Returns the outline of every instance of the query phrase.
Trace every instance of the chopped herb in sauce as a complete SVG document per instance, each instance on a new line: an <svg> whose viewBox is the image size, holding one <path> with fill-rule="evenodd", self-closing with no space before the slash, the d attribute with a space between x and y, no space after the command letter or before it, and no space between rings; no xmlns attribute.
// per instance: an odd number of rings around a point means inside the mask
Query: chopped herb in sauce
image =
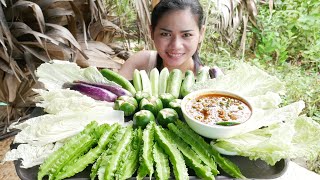
<svg viewBox="0 0 320 180"><path fill-rule="evenodd" d="M235 98L223 95L213 94L207 94L209 95L204 95L197 98L191 100L187 102L186 107L187 113L197 120L210 125L217 124L221 124L221 122L233 122L234 125L242 123L246 121L251 115L251 110L247 104L242 101Z"/></svg>

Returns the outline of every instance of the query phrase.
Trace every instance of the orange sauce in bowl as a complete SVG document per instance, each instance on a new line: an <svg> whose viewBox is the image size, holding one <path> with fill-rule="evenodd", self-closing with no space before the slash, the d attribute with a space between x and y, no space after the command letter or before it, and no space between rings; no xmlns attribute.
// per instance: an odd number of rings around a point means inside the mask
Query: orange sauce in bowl
<svg viewBox="0 0 320 180"><path fill-rule="evenodd" d="M186 104L186 111L189 116L196 120L209 125L221 124L222 123L234 125L243 123L251 117L252 111L248 104L236 98L229 96L217 94L206 94L190 100Z"/></svg>

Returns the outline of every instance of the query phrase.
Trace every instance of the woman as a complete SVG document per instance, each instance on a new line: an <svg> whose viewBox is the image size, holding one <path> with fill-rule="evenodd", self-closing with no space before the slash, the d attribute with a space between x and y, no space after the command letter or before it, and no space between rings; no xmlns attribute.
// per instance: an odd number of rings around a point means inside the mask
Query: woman
<svg viewBox="0 0 320 180"><path fill-rule="evenodd" d="M153 9L151 17L151 37L154 42L157 51L144 50L137 53L128 59L123 65L119 71L119 73L128 79L132 79L134 69L142 70L143 69L148 72L152 69L156 67L160 70L165 67L169 69L169 71L173 69L179 69L183 71L191 70L196 74L202 65L198 53L198 46L203 39L205 29L204 26L204 21L203 10L198 0L161 0Z"/></svg>

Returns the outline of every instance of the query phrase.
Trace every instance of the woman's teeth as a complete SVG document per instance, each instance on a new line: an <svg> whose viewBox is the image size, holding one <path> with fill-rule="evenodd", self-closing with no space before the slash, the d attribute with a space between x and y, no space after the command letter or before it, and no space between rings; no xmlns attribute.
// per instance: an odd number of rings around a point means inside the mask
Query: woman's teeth
<svg viewBox="0 0 320 180"><path fill-rule="evenodd" d="M183 55L183 53L168 53L169 56L174 57L179 57Z"/></svg>

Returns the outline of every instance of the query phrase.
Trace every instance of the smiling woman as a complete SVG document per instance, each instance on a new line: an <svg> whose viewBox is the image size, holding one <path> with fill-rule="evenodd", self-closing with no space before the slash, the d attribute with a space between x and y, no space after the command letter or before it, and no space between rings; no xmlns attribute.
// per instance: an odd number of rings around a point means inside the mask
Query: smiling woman
<svg viewBox="0 0 320 180"><path fill-rule="evenodd" d="M151 24L150 28L151 32L151 37L154 42L157 51L152 51L144 50L137 53L128 59L119 71L119 73L128 79L132 79L133 71L136 69L141 70L145 70L148 72L155 67L156 67L160 70L165 67L170 71L174 69L180 69L183 73L190 70L197 74L202 65L198 53L198 44L202 41L204 33L203 17L203 10L198 0L161 0L154 8L151 15Z"/></svg>

